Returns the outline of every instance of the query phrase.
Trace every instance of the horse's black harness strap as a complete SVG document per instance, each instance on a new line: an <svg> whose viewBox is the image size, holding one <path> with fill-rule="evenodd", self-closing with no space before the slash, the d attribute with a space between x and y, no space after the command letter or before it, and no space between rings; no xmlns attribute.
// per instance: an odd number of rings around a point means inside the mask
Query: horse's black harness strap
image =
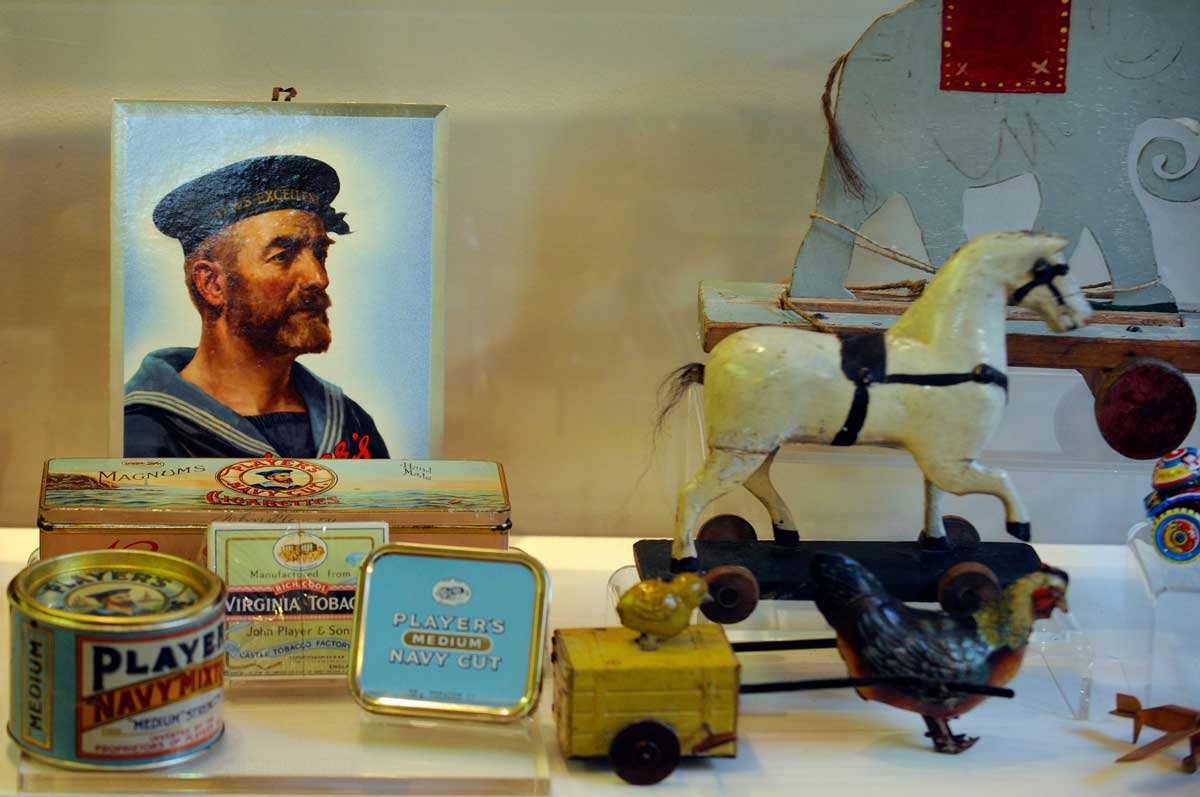
<svg viewBox="0 0 1200 797"><path fill-rule="evenodd" d="M1001 386L1007 394L1008 386L1007 376L1002 372L986 364L981 364L968 373L916 374L889 374L884 381L888 383L895 383L934 386L950 386L968 382L975 382L985 384L995 384Z"/></svg>
<svg viewBox="0 0 1200 797"><path fill-rule="evenodd" d="M886 350L883 334L874 332L841 336L841 365L844 375L856 385L852 402L846 421L832 441L833 446L848 446L853 444L866 419L869 401L868 385L886 379Z"/></svg>
<svg viewBox="0 0 1200 797"><path fill-rule="evenodd" d="M841 336L841 365L844 375L856 385L852 403L845 422L830 444L837 446L853 445L866 420L869 403L869 385L874 384L906 384L926 386L950 386L971 382L997 385L1003 388L1007 398L1008 386L1007 376L1001 371L987 364L980 364L968 373L887 374L885 339L880 331Z"/></svg>

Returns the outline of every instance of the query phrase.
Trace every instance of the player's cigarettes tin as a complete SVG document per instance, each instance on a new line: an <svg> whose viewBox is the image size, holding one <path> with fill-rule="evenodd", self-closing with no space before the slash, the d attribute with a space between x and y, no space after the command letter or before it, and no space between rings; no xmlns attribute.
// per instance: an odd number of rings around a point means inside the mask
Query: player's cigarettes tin
<svg viewBox="0 0 1200 797"><path fill-rule="evenodd" d="M222 706L225 588L218 576L186 560L158 553L113 550L76 553L37 562L19 573L8 586L11 629L10 735L26 753L55 765L81 769L144 769L170 765L191 758L214 744L223 733Z"/></svg>
<svg viewBox="0 0 1200 797"><path fill-rule="evenodd" d="M206 530L211 522L285 523L388 522L391 541L445 544L498 549L507 548L510 507L503 471L499 463L482 461L353 460L264 458L250 459L54 459L46 462L39 505L40 553L44 558L78 550L127 549L167 552L206 565Z"/></svg>

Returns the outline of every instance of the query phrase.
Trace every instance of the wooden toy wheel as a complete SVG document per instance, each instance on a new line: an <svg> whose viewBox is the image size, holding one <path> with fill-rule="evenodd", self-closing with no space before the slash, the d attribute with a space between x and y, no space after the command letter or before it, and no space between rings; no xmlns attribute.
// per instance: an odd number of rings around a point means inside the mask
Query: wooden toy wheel
<svg viewBox="0 0 1200 797"><path fill-rule="evenodd" d="M980 543L981 539L977 529L965 518L955 515L947 515L942 517L947 539L951 547L975 547Z"/></svg>
<svg viewBox="0 0 1200 797"><path fill-rule="evenodd" d="M706 541L753 541L758 538L752 525L742 517L731 514L726 514L713 517L702 525L698 533L698 539Z"/></svg>
<svg viewBox="0 0 1200 797"><path fill-rule="evenodd" d="M977 562L960 562L947 570L939 580L938 589L938 601L946 611L956 613L972 613L999 595L1000 591L999 581L994 572L987 566Z"/></svg>
<svg viewBox="0 0 1200 797"><path fill-rule="evenodd" d="M651 785L664 779L675 769L680 759L680 743L672 729L663 723L652 720L645 720L628 725L616 734L609 748L610 765L616 774L628 783L636 785Z"/></svg>
<svg viewBox="0 0 1200 797"><path fill-rule="evenodd" d="M759 588L757 580L747 568L733 565L727 565L712 569L705 574L712 600L701 605L700 610L708 619L721 624L732 624L742 621L752 614L759 600Z"/></svg>
<svg viewBox="0 0 1200 797"><path fill-rule="evenodd" d="M1146 358L1135 358L1110 372L1093 377L1089 382L1095 396L1094 412L1099 430L1109 446L1122 455L1135 459L1156 459L1179 447L1194 424L1197 412L1196 400L1184 374L1168 362Z"/></svg>

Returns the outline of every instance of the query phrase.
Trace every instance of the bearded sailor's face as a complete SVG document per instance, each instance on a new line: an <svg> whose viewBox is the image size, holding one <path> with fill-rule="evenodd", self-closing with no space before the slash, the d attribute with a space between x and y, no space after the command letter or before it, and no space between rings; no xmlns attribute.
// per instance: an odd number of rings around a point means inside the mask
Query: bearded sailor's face
<svg viewBox="0 0 1200 797"><path fill-rule="evenodd" d="M267 212L244 219L228 228L235 252L233 268L228 269L227 301L224 309L230 328L260 352L269 355L322 352L328 349L332 338L327 309L331 302L326 291L329 281L325 266L327 251L332 243L320 218L311 212L293 209Z"/></svg>

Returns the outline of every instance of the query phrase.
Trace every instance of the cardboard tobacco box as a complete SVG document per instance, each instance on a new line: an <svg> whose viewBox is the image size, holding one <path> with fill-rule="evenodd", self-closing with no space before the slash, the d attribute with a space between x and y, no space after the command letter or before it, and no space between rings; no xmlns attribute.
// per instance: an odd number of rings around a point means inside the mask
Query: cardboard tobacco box
<svg viewBox="0 0 1200 797"><path fill-rule="evenodd" d="M206 532L210 522L309 523L377 521L388 522L390 542L418 542L506 549L510 507L502 467L495 462L455 461L294 459L266 457L255 459L52 459L46 463L39 502L40 554L42 558L74 551L113 548L161 551L207 565Z"/></svg>

